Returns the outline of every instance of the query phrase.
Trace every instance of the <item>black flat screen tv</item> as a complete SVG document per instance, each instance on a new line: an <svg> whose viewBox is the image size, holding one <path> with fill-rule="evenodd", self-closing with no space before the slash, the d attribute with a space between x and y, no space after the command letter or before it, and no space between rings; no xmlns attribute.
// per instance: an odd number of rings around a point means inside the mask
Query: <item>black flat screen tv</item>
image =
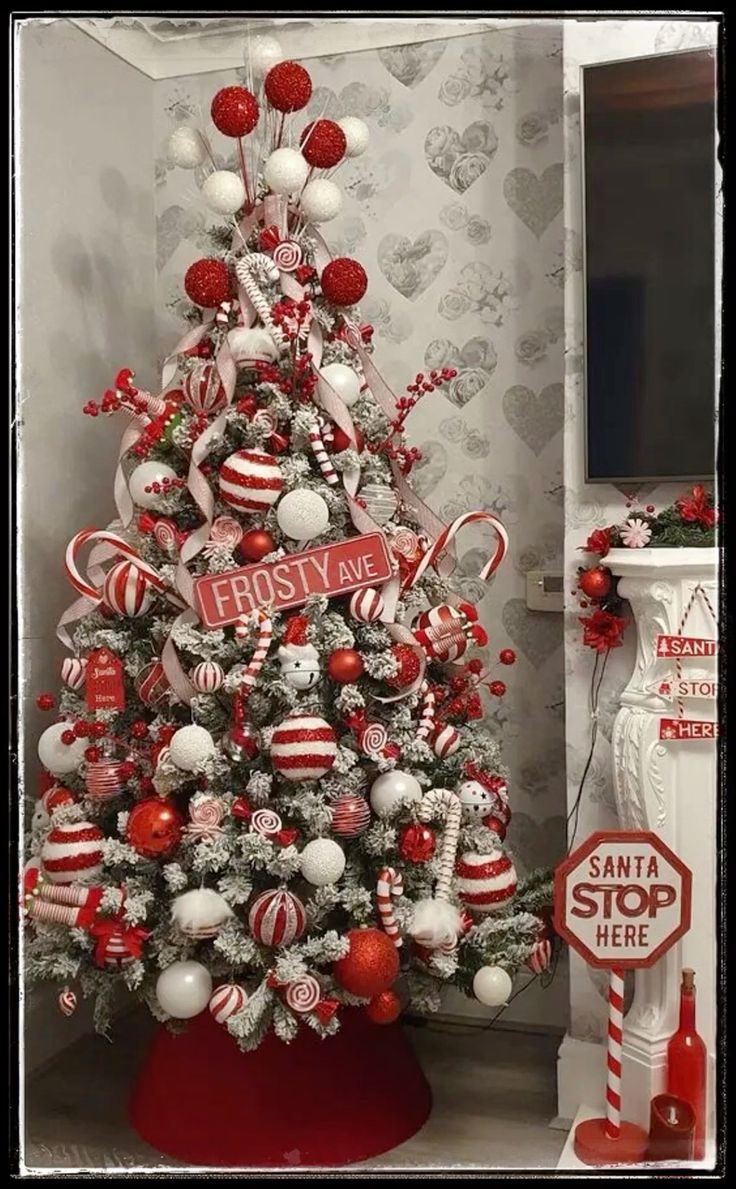
<svg viewBox="0 0 736 1189"><path fill-rule="evenodd" d="M714 50L703 49L582 67L586 416L586 478L589 483L709 479L715 470L716 342L715 190L716 178L716 75Z"/></svg>

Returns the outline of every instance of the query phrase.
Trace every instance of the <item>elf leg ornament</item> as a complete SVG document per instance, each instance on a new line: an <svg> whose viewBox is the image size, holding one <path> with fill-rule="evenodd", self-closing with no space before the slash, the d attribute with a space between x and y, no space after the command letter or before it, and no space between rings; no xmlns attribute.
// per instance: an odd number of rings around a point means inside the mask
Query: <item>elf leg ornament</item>
<svg viewBox="0 0 736 1189"><path fill-rule="evenodd" d="M437 789L426 793L419 805L418 815L421 821L428 821L445 811L445 826L440 857L440 872L433 898L416 903L409 932L418 943L428 949L441 949L446 952L452 952L465 929L462 913L450 900L451 881L454 869L459 837L462 807L458 798L451 790Z"/></svg>

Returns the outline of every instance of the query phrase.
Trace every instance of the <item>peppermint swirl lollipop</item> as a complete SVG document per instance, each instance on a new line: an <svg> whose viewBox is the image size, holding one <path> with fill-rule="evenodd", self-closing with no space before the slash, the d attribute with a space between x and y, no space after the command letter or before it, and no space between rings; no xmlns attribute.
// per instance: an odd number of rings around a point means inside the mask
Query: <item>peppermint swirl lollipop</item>
<svg viewBox="0 0 736 1189"><path fill-rule="evenodd" d="M265 837L279 832L282 828L282 820L276 812L267 808L262 808L254 811L250 820L250 831L257 833Z"/></svg>
<svg viewBox="0 0 736 1189"><path fill-rule="evenodd" d="M274 248L272 256L274 263L280 271L291 272L295 270L303 261L303 254L301 246L296 242L292 240L286 240L281 242Z"/></svg>
<svg viewBox="0 0 736 1189"><path fill-rule="evenodd" d="M228 516L220 516L214 520L211 527L208 541L205 548L210 550L222 546L232 550L239 544L243 536L243 529L235 518Z"/></svg>
<svg viewBox="0 0 736 1189"><path fill-rule="evenodd" d="M186 831L189 836L200 840L211 839L221 832L222 828L221 824L224 816L224 806L219 799L206 795L201 795L193 798L189 806L190 823Z"/></svg>
<svg viewBox="0 0 736 1189"><path fill-rule="evenodd" d="M366 725L360 734L359 745L366 755L371 756L380 756L388 741L388 733L386 729L382 724L374 722Z"/></svg>
<svg viewBox="0 0 736 1189"><path fill-rule="evenodd" d="M307 974L297 979L288 986L285 997L287 1005L294 1011L303 1014L313 1011L321 999L321 988L315 977Z"/></svg>

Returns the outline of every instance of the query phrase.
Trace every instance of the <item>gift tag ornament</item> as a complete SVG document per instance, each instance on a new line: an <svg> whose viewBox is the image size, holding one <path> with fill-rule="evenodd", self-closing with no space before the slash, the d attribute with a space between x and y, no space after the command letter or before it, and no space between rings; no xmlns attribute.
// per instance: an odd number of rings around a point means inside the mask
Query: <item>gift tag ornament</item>
<svg viewBox="0 0 736 1189"><path fill-rule="evenodd" d="M106 648L101 648L89 653L86 670L85 697L87 710L91 713L106 710L122 711L125 707L125 699L122 661Z"/></svg>

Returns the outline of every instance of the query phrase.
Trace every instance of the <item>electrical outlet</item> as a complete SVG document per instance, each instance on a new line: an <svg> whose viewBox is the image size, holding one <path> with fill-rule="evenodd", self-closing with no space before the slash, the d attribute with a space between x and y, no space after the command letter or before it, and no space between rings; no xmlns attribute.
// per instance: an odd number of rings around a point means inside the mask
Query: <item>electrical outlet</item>
<svg viewBox="0 0 736 1189"><path fill-rule="evenodd" d="M526 576L526 601L528 609L533 611L562 612L564 608L564 589L563 582L564 578L563 573L538 571L529 571Z"/></svg>

